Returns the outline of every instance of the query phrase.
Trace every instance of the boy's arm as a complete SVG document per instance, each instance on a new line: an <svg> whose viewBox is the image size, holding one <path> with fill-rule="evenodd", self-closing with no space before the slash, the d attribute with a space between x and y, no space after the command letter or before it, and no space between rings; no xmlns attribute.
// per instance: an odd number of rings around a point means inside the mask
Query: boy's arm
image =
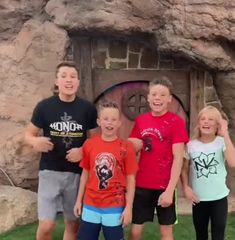
<svg viewBox="0 0 235 240"><path fill-rule="evenodd" d="M185 159L183 161L183 165L181 173L181 180L183 188L183 189L189 186L189 160Z"/></svg>
<svg viewBox="0 0 235 240"><path fill-rule="evenodd" d="M79 189L77 198L76 203L74 207L74 213L76 217L77 215L77 217L81 215L82 211L82 203L86 187L87 179L88 181L89 174L88 170L84 169L83 168L82 174L80 180Z"/></svg>
<svg viewBox="0 0 235 240"><path fill-rule="evenodd" d="M34 149L39 152L47 152L52 150L54 146L49 137L39 136L39 133L41 129L36 126L32 123L30 123L27 128L25 132L25 142L30 145L33 146Z"/></svg>
<svg viewBox="0 0 235 240"><path fill-rule="evenodd" d="M127 139L129 140L128 141L132 142L133 146L134 146L135 150L137 153L140 152L143 147L143 141L140 139L131 137Z"/></svg>
<svg viewBox="0 0 235 240"><path fill-rule="evenodd" d="M132 175L128 175L127 178L126 195L126 205L124 211L122 215L122 220L123 226L125 226L132 222L132 210L133 202L135 191L135 176L134 174Z"/></svg>
<svg viewBox="0 0 235 240"><path fill-rule="evenodd" d="M174 192L179 179L182 167L184 150L184 143L175 143L177 144L173 144L172 148L173 154L173 163L172 165L170 179L168 185L166 189L161 195L159 198L159 200L158 204L162 206L163 207L167 207L171 205L172 204Z"/></svg>
<svg viewBox="0 0 235 240"><path fill-rule="evenodd" d="M87 131L87 135L89 139L90 138L95 135L99 133L100 133L100 129L97 127L96 128L90 129Z"/></svg>
<svg viewBox="0 0 235 240"><path fill-rule="evenodd" d="M136 119L135 122L134 126L130 134L130 137L128 139L134 146L135 151L136 153L140 152L143 147L143 140L142 142L139 126L138 119Z"/></svg>
<svg viewBox="0 0 235 240"><path fill-rule="evenodd" d="M187 199L191 201L192 204L200 202L196 194L192 189L189 184L189 169L190 161L186 159L184 159L183 166L181 174L181 179L184 193Z"/></svg>
<svg viewBox="0 0 235 240"><path fill-rule="evenodd" d="M82 153L82 147L78 147L76 148L77 147L73 148L67 151L66 159L70 162L76 163L74 162L79 162L81 161L83 156ZM95 135L99 132L99 128L93 128L95 129L91 129L87 131L87 135L89 139L90 138Z"/></svg>

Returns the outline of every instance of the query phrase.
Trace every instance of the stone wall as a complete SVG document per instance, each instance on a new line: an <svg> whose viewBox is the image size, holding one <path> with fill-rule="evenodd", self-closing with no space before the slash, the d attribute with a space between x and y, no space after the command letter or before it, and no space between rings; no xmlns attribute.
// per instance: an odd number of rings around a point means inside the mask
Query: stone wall
<svg viewBox="0 0 235 240"><path fill-rule="evenodd" d="M151 41L151 39L143 39L139 37L138 41L133 41L134 37L121 40L117 38L108 38L104 36L103 38L97 37L98 38L92 37L92 52L93 68L104 69L137 69L156 70L160 70L189 69L192 65L190 61L188 61L182 57L176 57L165 54L158 51L158 50Z"/></svg>
<svg viewBox="0 0 235 240"><path fill-rule="evenodd" d="M0 70L0 124L1 128L0 141L0 168L6 172L12 180L15 185L21 187L34 189L37 184L37 179L39 158L39 154L32 151L32 149L25 145L23 140L23 136L26 126L29 122L35 104L40 100L50 95L55 78L54 74L57 63L63 59L68 42L67 32L59 28L52 23L47 21L43 23L36 20L31 20L26 22L14 40L0 42L0 57L1 61ZM1 183L7 183L9 182L1 172Z"/></svg>
<svg viewBox="0 0 235 240"><path fill-rule="evenodd" d="M67 51L69 36L88 34L103 35L109 35L122 40L128 37L137 39L141 36L149 36L144 42L144 48L140 47L136 43L110 42L114 50L118 46L127 51L116 51L106 48L104 44L97 42L100 50L98 54L100 60L93 63L95 67L130 68L154 68L161 69L184 68L187 64L199 67L209 74L205 86L205 103L221 104L225 112L229 117L232 137L235 141L235 113L233 101L235 94L234 90L235 86L235 2L219 0L159 0L155 1L131 0L96 0L92 1L62 0L23 0L15 1L5 0L0 3L0 107L0 123L1 127L0 142L0 167L6 171L16 185L28 188L34 186L37 178L38 155L23 143L23 132L30 119L33 107L41 99L50 95L54 80L54 72L56 64L63 59Z"/></svg>

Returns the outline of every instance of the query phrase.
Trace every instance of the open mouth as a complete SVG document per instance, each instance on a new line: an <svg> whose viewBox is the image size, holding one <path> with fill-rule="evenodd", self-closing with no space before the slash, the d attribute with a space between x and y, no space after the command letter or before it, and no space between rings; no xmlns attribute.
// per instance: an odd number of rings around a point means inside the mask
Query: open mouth
<svg viewBox="0 0 235 240"><path fill-rule="evenodd" d="M211 128L208 126L202 126L202 129L209 130Z"/></svg>
<svg viewBox="0 0 235 240"><path fill-rule="evenodd" d="M161 103L157 103L153 102L153 106L160 107L164 104Z"/></svg>
<svg viewBox="0 0 235 240"><path fill-rule="evenodd" d="M109 126L104 129L107 129L108 131L112 131L114 128Z"/></svg>
<svg viewBox="0 0 235 240"><path fill-rule="evenodd" d="M73 89L73 86L65 86L65 88L69 90Z"/></svg>

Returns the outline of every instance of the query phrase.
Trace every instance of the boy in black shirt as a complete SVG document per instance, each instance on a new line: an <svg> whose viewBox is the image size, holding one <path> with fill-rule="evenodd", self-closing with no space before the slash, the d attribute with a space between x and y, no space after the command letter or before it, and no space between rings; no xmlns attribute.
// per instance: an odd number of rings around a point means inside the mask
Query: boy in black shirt
<svg viewBox="0 0 235 240"><path fill-rule="evenodd" d="M45 99L38 103L34 110L31 121L26 131L25 138L27 143L33 146L34 149L42 153L40 164L38 198L38 210L39 224L37 232L37 240L48 240L52 239L53 231L55 227L55 220L58 206L62 198L62 204L65 221L65 225L64 240L75 240L77 235L78 223L76 218L73 213L73 209L76 199L81 169L78 164L82 157L81 147L87 137L87 133L91 134L95 131L97 114L95 107L88 102L76 96L77 91L80 83L78 71L74 63L64 62L57 66L56 79L55 83L58 87L59 96L53 96L49 98ZM43 130L43 136L38 136L41 129Z"/></svg>

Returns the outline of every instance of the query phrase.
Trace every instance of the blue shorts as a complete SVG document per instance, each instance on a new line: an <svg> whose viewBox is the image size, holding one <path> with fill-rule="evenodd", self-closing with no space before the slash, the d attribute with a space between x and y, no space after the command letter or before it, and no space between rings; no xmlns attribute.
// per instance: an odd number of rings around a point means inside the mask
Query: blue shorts
<svg viewBox="0 0 235 240"><path fill-rule="evenodd" d="M82 215L82 219L83 221L97 224L102 224L100 225L112 227L122 225L121 220L121 216L124 209L123 207L115 208L98 208L88 205L84 205L83 208Z"/></svg>
<svg viewBox="0 0 235 240"><path fill-rule="evenodd" d="M106 240L124 240L124 235L121 220L121 216L124 209L125 208L97 208L92 206L86 205L84 205L83 208L82 215L82 219L80 227L78 236L78 240L98 240L101 228L102 228L103 233Z"/></svg>

